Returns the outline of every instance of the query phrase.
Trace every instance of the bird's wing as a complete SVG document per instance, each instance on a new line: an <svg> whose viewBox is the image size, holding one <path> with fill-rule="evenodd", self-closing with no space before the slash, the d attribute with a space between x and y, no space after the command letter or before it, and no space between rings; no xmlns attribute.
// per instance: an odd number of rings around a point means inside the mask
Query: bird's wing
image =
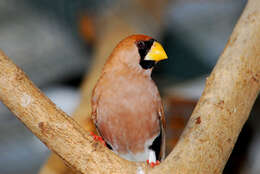
<svg viewBox="0 0 260 174"><path fill-rule="evenodd" d="M163 160L165 158L166 144L166 135L165 137L166 123L165 118L163 105L161 103L161 106L159 110L160 121L161 133L160 131L161 135L161 142L160 153L159 157L160 155L160 160Z"/></svg>
<svg viewBox="0 0 260 174"><path fill-rule="evenodd" d="M96 86L98 85L96 85L93 90L92 92L91 103L91 109L92 109L91 113L91 117L95 125L96 125L97 110L99 98L100 96L100 89Z"/></svg>
<svg viewBox="0 0 260 174"><path fill-rule="evenodd" d="M150 151L151 149L155 154L156 160L158 160L162 161L165 157L165 120L164 115L163 106L161 105L158 111L159 122L160 126L160 131L157 137L154 139L152 144L153 145L149 146Z"/></svg>

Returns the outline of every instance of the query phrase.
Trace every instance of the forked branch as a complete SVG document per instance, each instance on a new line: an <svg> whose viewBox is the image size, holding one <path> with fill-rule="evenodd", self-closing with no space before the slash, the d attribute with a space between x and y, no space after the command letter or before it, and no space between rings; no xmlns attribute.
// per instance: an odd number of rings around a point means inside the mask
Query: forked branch
<svg viewBox="0 0 260 174"><path fill-rule="evenodd" d="M145 164L130 162L122 159L95 141L72 119L59 109L46 97L41 92L15 64L1 52L0 57L0 99L23 123L53 151L66 161L72 168L81 173L116 173L120 174L125 173L148 173L154 174L169 173L179 174L190 173L221 173L232 150L242 127L247 119L253 104L260 90L260 0L249 0L247 5L233 32L227 45L216 66L207 81L204 92L197 105L178 143L174 149L162 164L152 169L148 168Z"/></svg>

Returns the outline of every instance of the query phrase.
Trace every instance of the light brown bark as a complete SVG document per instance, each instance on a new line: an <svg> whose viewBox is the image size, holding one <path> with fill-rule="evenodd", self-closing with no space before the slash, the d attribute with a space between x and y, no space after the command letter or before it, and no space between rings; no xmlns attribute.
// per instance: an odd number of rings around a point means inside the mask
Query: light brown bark
<svg viewBox="0 0 260 174"><path fill-rule="evenodd" d="M238 136L244 124L248 117L255 100L259 92L260 86L260 1L256 0L249 0L247 5L234 30L229 40L212 73L207 79L204 91L179 141L172 152L162 164L150 173L172 173L177 174L194 173L221 173L231 153Z"/></svg>
<svg viewBox="0 0 260 174"><path fill-rule="evenodd" d="M142 163L136 163L123 160L100 144L96 142L72 119L59 109L35 87L25 74L2 53L0 55L0 99L24 124L52 150L67 162L72 168L81 173L131 173L135 174L141 171L153 174L158 173L172 173L176 174L195 173L221 173L231 152L242 127L247 119L253 104L260 90L260 1L256 0L250 0L236 26L228 43L215 68L207 80L204 92L197 105L177 145L163 163L153 169Z"/></svg>
<svg viewBox="0 0 260 174"><path fill-rule="evenodd" d="M107 173L107 171L111 171L113 173L128 173L136 168L137 164L121 159L116 155L101 144L96 141L81 127L71 118L58 108L33 84L20 68L15 65L10 59L1 52L0 57L0 99L35 135L53 151L57 153L65 162L75 170L81 173ZM108 164L103 166L102 164Z"/></svg>

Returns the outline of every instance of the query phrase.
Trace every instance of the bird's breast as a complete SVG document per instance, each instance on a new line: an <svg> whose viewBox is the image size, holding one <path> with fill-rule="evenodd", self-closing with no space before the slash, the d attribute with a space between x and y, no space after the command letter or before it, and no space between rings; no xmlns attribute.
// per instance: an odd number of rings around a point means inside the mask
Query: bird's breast
<svg viewBox="0 0 260 174"><path fill-rule="evenodd" d="M160 130L158 114L158 109L160 106L160 97L157 89L154 83L148 80L134 79L131 80L122 78L117 78L110 83L104 84L102 93L99 98L97 109L97 114L96 123L99 131L106 141L111 145L113 149L119 153L129 153L127 152L135 153L142 152L145 148L144 146L145 142L158 134Z"/></svg>

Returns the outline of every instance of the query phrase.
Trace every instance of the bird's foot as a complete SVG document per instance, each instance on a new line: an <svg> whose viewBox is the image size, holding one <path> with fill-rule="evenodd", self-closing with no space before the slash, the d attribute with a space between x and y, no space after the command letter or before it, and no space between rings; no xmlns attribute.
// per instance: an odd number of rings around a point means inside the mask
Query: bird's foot
<svg viewBox="0 0 260 174"><path fill-rule="evenodd" d="M151 162L148 160L146 161L148 165L149 165L153 168L155 166L156 166L160 164L160 161L158 160L155 161L157 162Z"/></svg>
<svg viewBox="0 0 260 174"><path fill-rule="evenodd" d="M92 132L90 132L90 134L94 139L95 141L99 141L101 143L106 146L106 144L102 137L97 135Z"/></svg>

